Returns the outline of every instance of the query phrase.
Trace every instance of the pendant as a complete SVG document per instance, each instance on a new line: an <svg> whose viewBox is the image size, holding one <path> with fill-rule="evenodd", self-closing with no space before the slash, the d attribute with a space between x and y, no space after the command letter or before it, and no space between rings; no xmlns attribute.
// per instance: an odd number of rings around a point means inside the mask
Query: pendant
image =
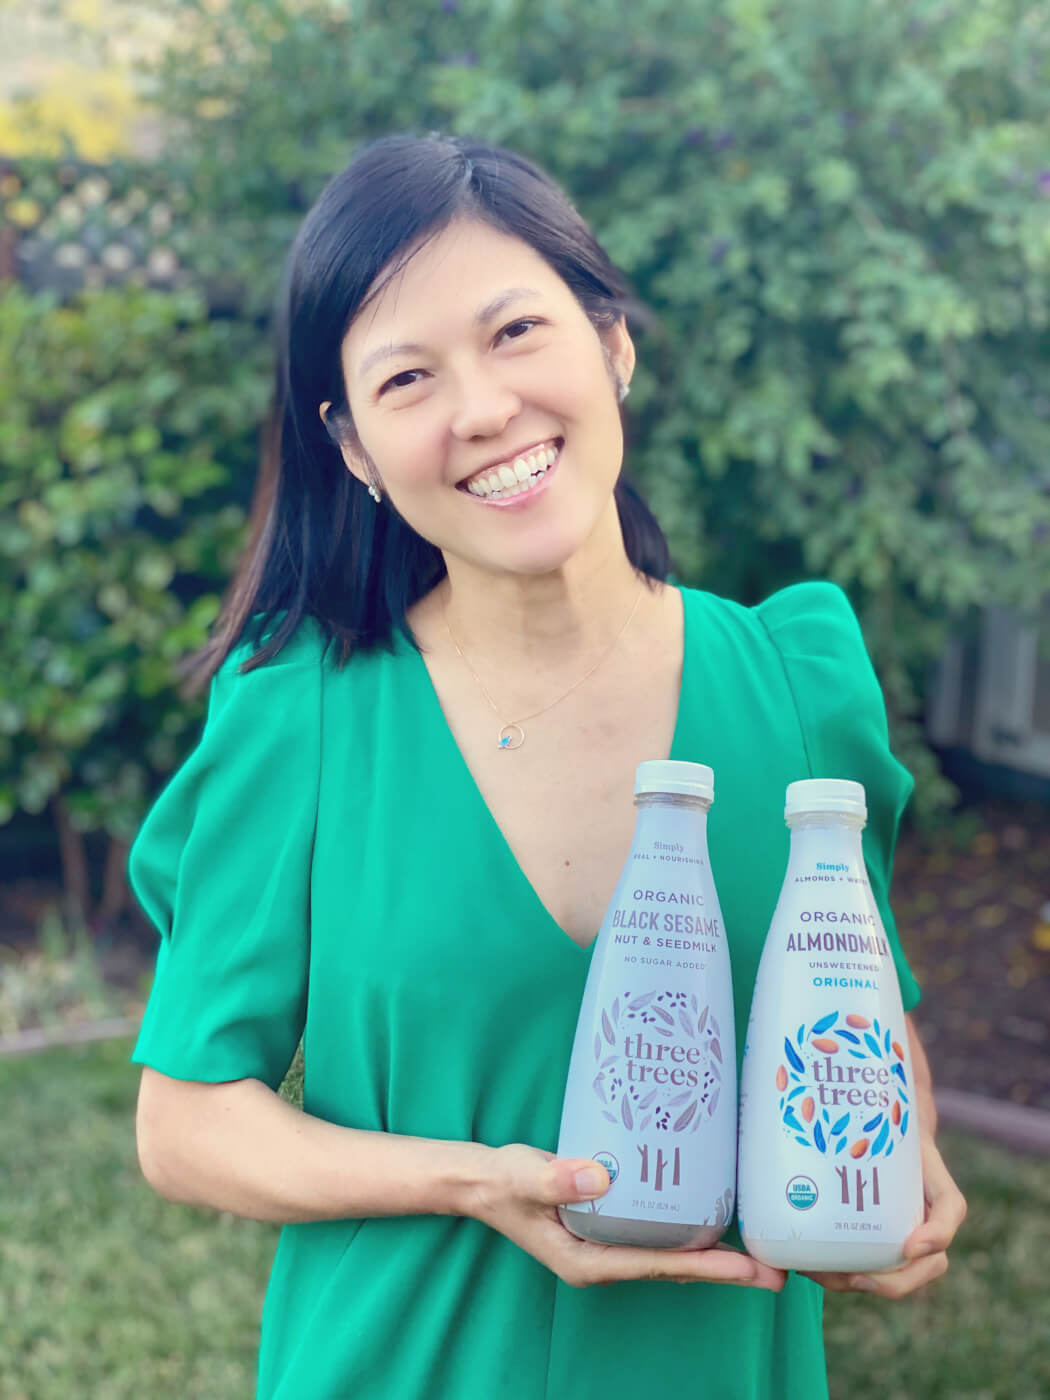
<svg viewBox="0 0 1050 1400"><path fill-rule="evenodd" d="M504 725L497 734L498 749L511 751L519 748L525 743L525 732L519 724L513 722Z"/></svg>

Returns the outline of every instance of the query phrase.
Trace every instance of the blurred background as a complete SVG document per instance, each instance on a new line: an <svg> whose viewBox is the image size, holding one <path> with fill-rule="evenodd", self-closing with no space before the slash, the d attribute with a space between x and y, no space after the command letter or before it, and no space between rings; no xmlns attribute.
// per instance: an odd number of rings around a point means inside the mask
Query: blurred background
<svg viewBox="0 0 1050 1400"><path fill-rule="evenodd" d="M1050 1397L1050 1306L1042 1266L1050 1230L1050 824L1050 4L1019 0L791 0L637 0L628 8L611 0L71 0L0 4L0 1098L0 1400L150 1396L218 1400L251 1394L257 1313L274 1238L270 1228L174 1208L152 1198L135 1171L130 1038L148 988L155 939L127 894L126 851L151 798L194 743L204 708L179 690L177 663L205 639L245 536L271 376L270 317L285 251L306 208L360 142L396 129L473 133L528 153L561 180L655 318L639 335L627 465L667 530L680 579L750 603L801 577L832 577L851 594L886 693L895 749L918 783L899 849L893 898L906 949L925 991L917 1014L941 1094L947 1157L972 1201L952 1276L928 1296L891 1308L853 1297L827 1300L832 1397Z"/></svg>

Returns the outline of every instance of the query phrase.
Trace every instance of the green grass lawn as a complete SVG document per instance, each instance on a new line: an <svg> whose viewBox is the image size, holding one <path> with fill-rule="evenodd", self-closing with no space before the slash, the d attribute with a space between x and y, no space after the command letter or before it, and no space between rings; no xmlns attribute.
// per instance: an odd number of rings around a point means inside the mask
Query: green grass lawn
<svg viewBox="0 0 1050 1400"><path fill-rule="evenodd" d="M0 1063L0 1400L248 1400L252 1396L258 1313L276 1232L270 1227L173 1206L156 1198L137 1175L132 1123L138 1072L127 1063L129 1044L121 1042ZM1050 1298L1044 1262L1050 1258L1050 1170L1045 1160L1020 1157L965 1137L945 1135L944 1150L969 1199L971 1211L948 1278L920 1298L893 1306L865 1297L828 1296L827 1338L832 1400L1046 1400L1050 1395Z"/></svg>

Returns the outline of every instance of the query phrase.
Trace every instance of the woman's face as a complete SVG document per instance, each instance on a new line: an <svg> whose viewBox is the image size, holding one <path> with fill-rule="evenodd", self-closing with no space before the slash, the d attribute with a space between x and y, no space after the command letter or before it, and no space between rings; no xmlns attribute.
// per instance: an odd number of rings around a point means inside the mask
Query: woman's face
<svg viewBox="0 0 1050 1400"><path fill-rule="evenodd" d="M382 486L405 521L445 553L489 572L543 574L561 567L591 541L617 526L612 492L622 464L623 442L615 380L628 381L634 362L633 347L623 323L600 335L558 274L526 243L474 220L458 220L419 250L353 321L342 345L342 367L358 442L344 454L352 471L365 481L370 458Z"/></svg>

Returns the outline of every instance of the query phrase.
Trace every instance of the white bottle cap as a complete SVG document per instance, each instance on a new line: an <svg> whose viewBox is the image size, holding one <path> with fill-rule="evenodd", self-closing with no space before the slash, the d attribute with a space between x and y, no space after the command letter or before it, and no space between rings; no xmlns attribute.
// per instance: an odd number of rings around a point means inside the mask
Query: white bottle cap
<svg viewBox="0 0 1050 1400"><path fill-rule="evenodd" d="M634 788L634 794L670 793L691 796L713 801L714 793L714 774L710 767L695 762L667 760L649 760L638 763Z"/></svg>
<svg viewBox="0 0 1050 1400"><path fill-rule="evenodd" d="M810 812L839 813L867 818L866 795L862 784L850 780L824 778L800 780L790 783L786 790L785 817Z"/></svg>

